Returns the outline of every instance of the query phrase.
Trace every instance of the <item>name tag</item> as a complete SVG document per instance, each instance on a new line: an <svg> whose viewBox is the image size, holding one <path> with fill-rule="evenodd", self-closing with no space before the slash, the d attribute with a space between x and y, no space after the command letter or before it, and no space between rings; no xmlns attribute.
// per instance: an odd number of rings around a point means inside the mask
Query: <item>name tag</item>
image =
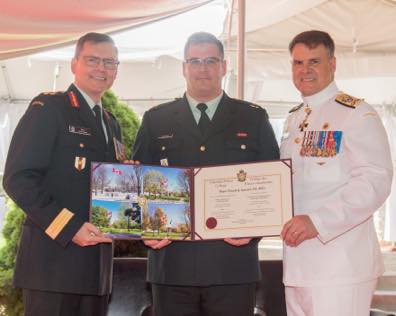
<svg viewBox="0 0 396 316"><path fill-rule="evenodd" d="M69 132L71 133L83 135L87 136L91 136L91 129L89 128L84 127L74 126L69 125Z"/></svg>

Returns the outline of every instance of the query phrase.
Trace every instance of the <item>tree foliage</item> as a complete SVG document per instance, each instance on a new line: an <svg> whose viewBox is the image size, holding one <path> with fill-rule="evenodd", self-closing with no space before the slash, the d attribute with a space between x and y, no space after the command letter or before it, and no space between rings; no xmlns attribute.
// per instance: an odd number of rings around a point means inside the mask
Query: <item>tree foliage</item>
<svg viewBox="0 0 396 316"><path fill-rule="evenodd" d="M12 281L17 250L21 232L22 224L26 214L10 199L8 199L7 206L8 210L3 231L5 242L4 246L0 250L0 316L23 316L22 294L21 290L13 288ZM116 118L122 129L122 141L126 148L126 154L128 158L131 156L133 146L140 123L136 114L124 103L119 101L113 92L107 90L102 99L102 103L105 109L111 112ZM126 243L121 241L116 243L115 248L115 254L122 256L134 254L145 255L144 247L136 243Z"/></svg>
<svg viewBox="0 0 396 316"><path fill-rule="evenodd" d="M165 229L165 225L166 225L168 221L167 216L163 209L159 207L157 207L154 212L153 216L150 219L152 229L153 227L154 232L155 230L159 233Z"/></svg>
<svg viewBox="0 0 396 316"><path fill-rule="evenodd" d="M166 182L166 178L163 174L163 173L157 170L150 170L145 173L144 178L144 191L153 194L157 194L162 192L164 187L164 183Z"/></svg>
<svg viewBox="0 0 396 316"><path fill-rule="evenodd" d="M0 315L17 316L23 316L22 294L20 289L15 289L12 284L17 247L20 239L21 230L25 215L21 209L10 199L7 199L7 206L8 210L3 231L3 236L5 240L5 245L0 250Z"/></svg>
<svg viewBox="0 0 396 316"><path fill-rule="evenodd" d="M92 209L91 218L91 222L95 225L99 227L108 227L110 223L110 219L108 215L107 209L99 206L93 206Z"/></svg>
<svg viewBox="0 0 396 316"><path fill-rule="evenodd" d="M138 116L124 103L120 101L112 91L108 90L102 98L102 103L104 108L112 113L116 118L121 127L122 133L122 141L126 148L126 153L128 158L132 157L131 156L133 146L140 123Z"/></svg>

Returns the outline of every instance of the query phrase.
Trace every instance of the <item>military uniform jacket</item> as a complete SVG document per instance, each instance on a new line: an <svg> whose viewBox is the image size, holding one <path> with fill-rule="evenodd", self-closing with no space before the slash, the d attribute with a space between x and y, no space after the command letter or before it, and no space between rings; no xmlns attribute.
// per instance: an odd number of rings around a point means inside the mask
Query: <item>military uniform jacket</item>
<svg viewBox="0 0 396 316"><path fill-rule="evenodd" d="M297 247L284 246L284 283L289 286L313 286L350 284L372 280L383 273L383 264L372 217L373 213L383 204L390 191L392 175L392 164L387 136L377 112L365 102L341 93L334 82L317 94L304 98L304 105L294 109L288 118L281 144L281 158L292 158L293 166L294 208L295 215L308 214L320 234L317 238L306 240Z"/></svg>
<svg viewBox="0 0 396 316"><path fill-rule="evenodd" d="M89 221L90 177L90 161L115 161L113 136L120 140L120 128L114 117L106 111L103 115L109 140L107 145L97 129L93 112L75 86L71 85L67 92L51 94L41 94L32 101L18 125L12 138L4 173L4 188L11 198L23 209L27 216L24 225L15 270L14 284L18 287L50 291L94 295L109 294L111 286L112 258L112 246L108 244L85 247L78 246L71 241L84 222Z"/></svg>
<svg viewBox="0 0 396 316"><path fill-rule="evenodd" d="M230 98L224 94L212 120L213 126L202 136L185 97L172 102L160 105L146 112L136 139L133 158L147 164L160 164L160 160L166 160L170 166L202 166L278 159L279 152L272 128L264 109L246 102ZM148 273L148 281L160 284L196 286L204 286L220 284L237 284L258 281L260 277L260 269L258 259L257 240L253 240L249 245L240 247L234 247L222 241L174 242L160 250L149 250Z"/></svg>

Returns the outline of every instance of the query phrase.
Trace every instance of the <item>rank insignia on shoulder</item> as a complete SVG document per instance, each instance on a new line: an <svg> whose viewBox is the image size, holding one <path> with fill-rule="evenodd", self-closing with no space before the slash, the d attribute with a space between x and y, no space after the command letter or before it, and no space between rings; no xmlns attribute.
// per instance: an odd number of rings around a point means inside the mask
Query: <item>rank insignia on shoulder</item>
<svg viewBox="0 0 396 316"><path fill-rule="evenodd" d="M336 95L335 101L338 103L351 108L356 108L363 100L364 99L359 99L344 93L340 93Z"/></svg>
<svg viewBox="0 0 396 316"><path fill-rule="evenodd" d="M56 95L64 93L61 91L50 91L48 92L43 92L42 94L47 96L50 95Z"/></svg>
<svg viewBox="0 0 396 316"><path fill-rule="evenodd" d="M249 103L249 106L255 108L262 108L260 106L255 104Z"/></svg>
<svg viewBox="0 0 396 316"><path fill-rule="evenodd" d="M37 101L33 101L31 105L34 106L44 106L44 102L36 100Z"/></svg>
<svg viewBox="0 0 396 316"><path fill-rule="evenodd" d="M73 91L69 91L68 94L69 99L70 101L71 107L78 109L80 108L80 105L78 101L77 97Z"/></svg>
<svg viewBox="0 0 396 316"><path fill-rule="evenodd" d="M290 113L294 112L300 109L304 104L305 103L302 103L298 105L289 110L289 114Z"/></svg>

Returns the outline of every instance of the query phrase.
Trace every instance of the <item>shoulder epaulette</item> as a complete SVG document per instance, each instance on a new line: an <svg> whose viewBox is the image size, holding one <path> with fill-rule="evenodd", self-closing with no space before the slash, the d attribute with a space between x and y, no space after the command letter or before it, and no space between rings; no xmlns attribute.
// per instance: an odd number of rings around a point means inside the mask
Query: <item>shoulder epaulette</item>
<svg viewBox="0 0 396 316"><path fill-rule="evenodd" d="M45 103L43 101L37 100L35 100L31 102L31 105L34 106L44 106Z"/></svg>
<svg viewBox="0 0 396 316"><path fill-rule="evenodd" d="M59 92L42 92L31 101L31 106L39 106L41 107L45 105L50 97L55 96L61 95L65 92L57 91Z"/></svg>
<svg viewBox="0 0 396 316"><path fill-rule="evenodd" d="M338 103L345 106L352 108L356 108L363 100L364 99L359 99L344 93L340 93L336 95L335 101Z"/></svg>
<svg viewBox="0 0 396 316"><path fill-rule="evenodd" d="M183 99L181 98L175 98L175 99L158 105L154 106L147 110L147 112L155 111L163 108L173 104L176 103L180 102Z"/></svg>
<svg viewBox="0 0 396 316"><path fill-rule="evenodd" d="M298 105L293 107L293 108L289 110L289 114L290 113L294 112L300 109L304 104L305 103L302 103Z"/></svg>
<svg viewBox="0 0 396 316"><path fill-rule="evenodd" d="M42 94L47 96L48 95L59 95L64 93L64 91L58 91L52 92L54 91L50 91L48 92L43 92Z"/></svg>
<svg viewBox="0 0 396 316"><path fill-rule="evenodd" d="M255 104L249 101L239 99L231 98L230 98L234 104L241 104L245 106L245 105L256 109L264 109L259 105Z"/></svg>
<svg viewBox="0 0 396 316"><path fill-rule="evenodd" d="M258 104L248 103L249 106L255 108L261 108L261 106L257 105Z"/></svg>

